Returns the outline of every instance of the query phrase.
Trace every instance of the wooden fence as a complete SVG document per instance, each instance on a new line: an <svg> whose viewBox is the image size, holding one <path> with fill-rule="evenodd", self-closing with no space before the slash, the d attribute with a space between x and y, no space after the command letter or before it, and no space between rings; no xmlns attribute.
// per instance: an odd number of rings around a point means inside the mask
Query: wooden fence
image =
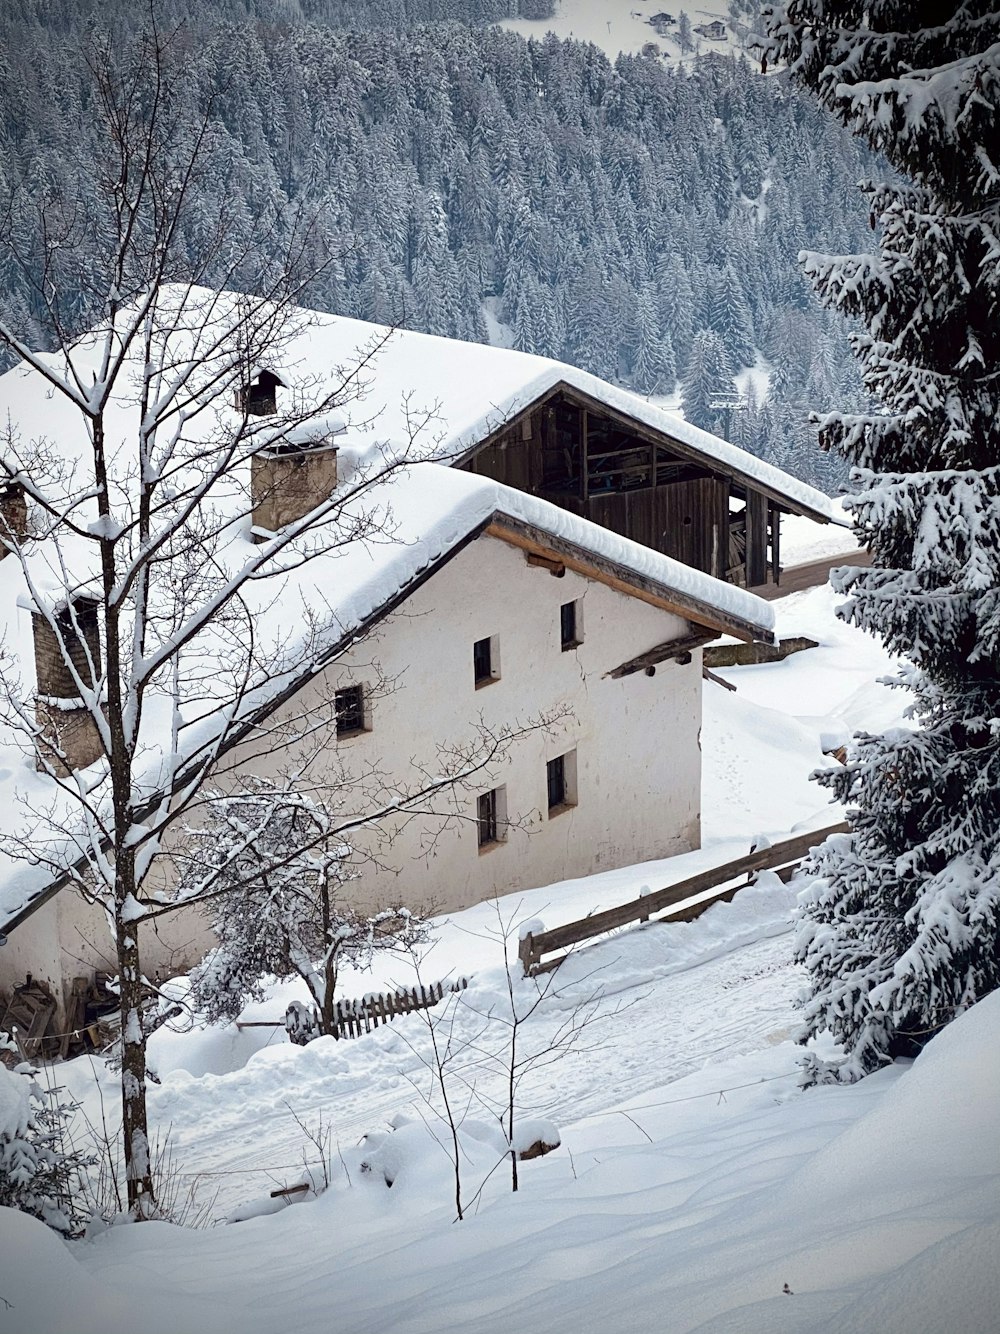
<svg viewBox="0 0 1000 1334"><path fill-rule="evenodd" d="M358 999L344 999L336 1002L334 1010L335 1029L333 1035L337 1038L355 1038L402 1015L434 1007L448 994L467 989L469 978L462 976L449 983L439 981L430 985L371 995ZM237 1021L237 1029L254 1028L284 1028L286 1023L282 1021Z"/></svg>
<svg viewBox="0 0 1000 1334"><path fill-rule="evenodd" d="M335 1006L336 1037L357 1037L404 1014L431 1008L439 1003L445 995L463 990L468 986L468 978L461 977L450 983L438 982L433 984L371 996L358 1000L340 1000Z"/></svg>
<svg viewBox="0 0 1000 1334"><path fill-rule="evenodd" d="M787 881L810 850L832 834L849 831L849 824L840 823L786 840L699 873L680 882L620 905L544 932L526 935L519 944L519 957L526 976L547 971L558 966L574 946L629 924L649 921L652 915L667 912L659 919L671 922L694 920L715 903L731 900L739 890L750 883L755 871L774 870ZM690 905L684 901L712 890L719 891ZM741 883L732 884L738 877Z"/></svg>

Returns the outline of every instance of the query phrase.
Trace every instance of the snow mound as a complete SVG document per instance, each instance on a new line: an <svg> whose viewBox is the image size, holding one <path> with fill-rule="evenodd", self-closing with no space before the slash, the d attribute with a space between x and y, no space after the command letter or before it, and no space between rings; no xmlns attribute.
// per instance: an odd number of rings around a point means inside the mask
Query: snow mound
<svg viewBox="0 0 1000 1334"><path fill-rule="evenodd" d="M247 1328L247 1312L236 1298L227 1296L225 1306L177 1294L166 1275L162 1281L150 1274L150 1284L141 1297L95 1277L88 1271L89 1247L79 1249L83 1262L76 1259L67 1245L45 1224L23 1213L0 1206L0 1320L0 1334L85 1334L99 1330L103 1334L132 1334L141 1327L143 1334L176 1334L180 1330L210 1330L215 1334L237 1334ZM117 1256L125 1249L123 1233L163 1229L167 1224L144 1224L140 1227L111 1229Z"/></svg>

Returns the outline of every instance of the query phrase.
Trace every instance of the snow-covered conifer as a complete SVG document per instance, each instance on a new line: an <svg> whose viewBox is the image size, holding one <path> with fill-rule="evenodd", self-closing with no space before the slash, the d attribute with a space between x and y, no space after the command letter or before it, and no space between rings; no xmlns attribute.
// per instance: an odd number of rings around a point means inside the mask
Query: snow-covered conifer
<svg viewBox="0 0 1000 1334"><path fill-rule="evenodd" d="M80 1212L80 1175L89 1162L69 1144L66 1132L73 1108L58 1088L44 1085L30 1066L21 1064L10 1071L0 1062L0 1206L17 1209L37 1217L59 1231L69 1233L77 1231L83 1221Z"/></svg>
<svg viewBox="0 0 1000 1334"><path fill-rule="evenodd" d="M695 334L682 381L682 405L686 419L705 430L718 431L725 418L725 411L719 405L723 398L734 394L733 371L721 339L712 329L702 329Z"/></svg>
<svg viewBox="0 0 1000 1334"><path fill-rule="evenodd" d="M844 568L835 578L846 620L871 630L905 660L895 684L911 692L913 728L857 737L849 763L820 778L850 809L853 832L830 840L814 859L817 880L804 907L798 949L813 983L805 1020L809 1035L829 1028L850 1053L844 1077L858 1077L925 1039L1000 982L1000 254L1000 14L983 4L959 3L933 27L921 27L926 7L879 2L860 7L845 0L794 0L770 21L774 51L833 112L886 157L899 175L890 183L866 187L878 241L874 253L848 256L804 255L805 268L825 304L864 323L854 342L867 387L883 406L871 416L830 416L821 423L821 437L853 463L855 531L874 556L871 569Z"/></svg>

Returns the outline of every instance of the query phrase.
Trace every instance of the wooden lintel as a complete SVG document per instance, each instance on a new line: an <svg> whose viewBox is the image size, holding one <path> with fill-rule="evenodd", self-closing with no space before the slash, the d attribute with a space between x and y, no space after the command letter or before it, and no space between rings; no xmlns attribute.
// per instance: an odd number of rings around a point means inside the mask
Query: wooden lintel
<svg viewBox="0 0 1000 1334"><path fill-rule="evenodd" d="M675 640L659 644L603 675L612 679L619 679L643 670L650 674L659 663L672 660L685 664L690 661L691 653L701 647L713 637L713 631L697 631L692 627L690 633Z"/></svg>

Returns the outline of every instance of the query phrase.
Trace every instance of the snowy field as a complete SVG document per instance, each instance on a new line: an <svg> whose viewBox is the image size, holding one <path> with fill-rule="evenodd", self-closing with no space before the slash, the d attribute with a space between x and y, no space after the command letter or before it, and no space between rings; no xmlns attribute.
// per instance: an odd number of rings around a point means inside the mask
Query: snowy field
<svg viewBox="0 0 1000 1334"><path fill-rule="evenodd" d="M605 51L612 60L621 52L636 53L651 42L656 44L662 57L671 64L681 63L694 55L712 52L726 53L743 50L744 34L734 31L730 24L726 0L691 0L687 3L666 3L662 0L557 0L556 11L552 18L544 20L512 20L501 25L527 38L538 38L551 31L560 38L591 42ZM677 20L683 11L691 22L693 50L687 53L682 52L677 34ZM726 25L725 40L709 39L692 30L720 20ZM676 22L665 25L662 35L648 22L653 16L669 13Z"/></svg>
<svg viewBox="0 0 1000 1334"><path fill-rule="evenodd" d="M522 1164L515 1195L496 1120L506 1105L511 1004L500 936L515 954L519 924L533 918L551 927L747 851L752 838L822 827L840 816L808 775L855 728L897 724L902 700L874 680L891 668L876 644L833 619L834 596L825 587L775 603L780 634L809 634L821 646L777 664L726 671L737 692L705 683L704 849L685 856L532 891L443 920L421 968L425 979L471 974L469 990L428 1017L412 1015L353 1042L322 1039L299 1049L271 1030L225 1028L156 1034L149 1053L161 1083L150 1090L151 1117L172 1148L174 1198L215 1225L197 1230L160 1223L114 1227L69 1246L28 1218L0 1209L0 1334L115 1334L119 1331L337 1334L681 1333L995 1334L1000 1327L1000 1053L995 1042L1000 996L981 1003L937 1038L913 1064L901 1062L849 1089L798 1089L795 1000L803 982L792 960L794 892L769 875L695 922L627 930L586 949L538 983L514 978L513 999L521 1014L551 988L519 1033L516 1138L561 1138L554 1153ZM56 1070L93 1120L115 1109L115 1076L84 1057ZM458 1223L453 1145L434 1081L432 1037L437 1039L457 1128L462 1221ZM344 977L348 996L413 979L399 961L381 961L379 973ZM285 1207L270 1190L326 1176L330 1188ZM289 983L246 1012L245 1018L278 1018L297 989Z"/></svg>

